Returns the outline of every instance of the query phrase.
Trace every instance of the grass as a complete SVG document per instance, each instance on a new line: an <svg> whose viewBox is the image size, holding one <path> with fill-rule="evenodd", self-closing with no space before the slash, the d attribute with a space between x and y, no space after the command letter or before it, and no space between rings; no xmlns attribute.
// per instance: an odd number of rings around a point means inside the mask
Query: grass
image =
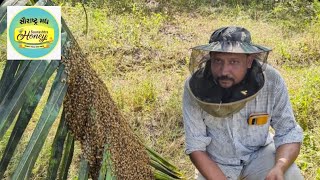
<svg viewBox="0 0 320 180"><path fill-rule="evenodd" d="M184 153L184 136L181 107L183 84L185 79L189 76L188 65L191 47L206 43L213 30L222 26L233 25L245 26L252 34L253 42L274 48L269 58L269 63L279 69L287 83L291 100L297 120L304 129L305 138L301 153L296 162L303 171L305 179L313 179L320 178L320 156L319 152L320 144L320 125L319 121L320 114L319 89L320 65L319 67L320 53L317 47L320 42L320 23L315 23L311 26L307 26L304 31L297 32L278 27L280 20L274 19L271 24L262 18L253 18L245 13L242 8L226 9L224 13L218 8L202 7L193 11L182 11L178 13L170 13L164 10L158 11L147 11L138 4L127 11L115 13L112 9L105 7L97 9L88 7L89 24L88 35L84 34L85 30L85 17L81 6L72 7L68 5L62 7L63 16L90 62L108 88L114 100L135 131L145 144L160 153L184 171L189 180L193 178L194 168L189 159ZM41 160L37 160L37 166L33 171L33 179L42 179L45 175L48 155L50 154L50 143L46 143L45 148L40 155ZM76 179L79 162L80 149L78 144L69 175L69 179ZM23 138L23 143L27 142L38 119L34 118L29 125L30 129ZM12 171L19 156L23 151L23 146L18 147L15 158L9 171ZM56 122L50 133L48 142L52 141L58 123ZM5 53L5 44L0 44L1 58ZM0 153L3 148L8 136L0 144ZM4 61L0 61L0 75L2 72ZM237 12L237 18L230 12ZM41 114L40 108L35 114ZM4 42L1 35L0 42Z"/></svg>
<svg viewBox="0 0 320 180"><path fill-rule="evenodd" d="M290 98L295 115L296 119L304 130L304 139L302 148L299 156L296 162L302 170L304 175L305 179L320 179L320 168L319 164L320 160L320 152L319 154L320 146L320 139L319 141L320 133L319 113L320 111L320 86L319 88L320 80L320 66L311 66L307 68L283 68L283 74L288 86Z"/></svg>

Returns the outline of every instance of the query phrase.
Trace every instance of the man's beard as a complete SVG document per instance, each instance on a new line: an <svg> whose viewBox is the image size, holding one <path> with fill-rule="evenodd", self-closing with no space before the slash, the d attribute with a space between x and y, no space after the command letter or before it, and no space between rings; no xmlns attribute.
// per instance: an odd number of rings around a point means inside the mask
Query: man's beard
<svg viewBox="0 0 320 180"><path fill-rule="evenodd" d="M235 80L234 79L227 76L219 76L221 77L217 77L215 81L217 82L227 80L228 81L232 81L233 86L235 84ZM220 86L220 83L219 84Z"/></svg>

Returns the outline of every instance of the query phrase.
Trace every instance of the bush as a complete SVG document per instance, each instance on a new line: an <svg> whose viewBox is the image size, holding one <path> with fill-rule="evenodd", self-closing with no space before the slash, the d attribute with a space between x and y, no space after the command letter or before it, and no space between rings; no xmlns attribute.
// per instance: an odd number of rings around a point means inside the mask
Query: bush
<svg viewBox="0 0 320 180"><path fill-rule="evenodd" d="M288 30L289 31L296 30L294 31L304 30L306 26L308 26L317 15L317 11L314 7L314 3L312 1L306 0L295 0L291 1L288 1L277 3L273 9L269 17L275 20L281 20L279 25L283 28Z"/></svg>

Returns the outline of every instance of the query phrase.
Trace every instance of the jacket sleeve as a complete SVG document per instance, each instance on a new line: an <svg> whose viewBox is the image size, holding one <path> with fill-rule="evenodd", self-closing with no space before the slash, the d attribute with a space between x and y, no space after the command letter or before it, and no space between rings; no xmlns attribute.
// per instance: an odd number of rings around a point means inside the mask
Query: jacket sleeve
<svg viewBox="0 0 320 180"><path fill-rule="evenodd" d="M301 127L296 122L290 102L287 89L284 81L281 77L277 71L277 76L274 91L275 89L275 95L274 99L273 112L271 119L271 125L275 132L274 140L276 149L277 148L283 144L298 142L302 142L303 138L303 132Z"/></svg>
<svg viewBox="0 0 320 180"><path fill-rule="evenodd" d="M206 130L206 126L203 120L201 115L202 111L200 107L191 97L188 91L187 85L188 81L189 80L187 80L184 87L183 102L183 117L185 133L186 154L190 154L195 151L206 151L206 147L210 144L211 140L211 138L207 136Z"/></svg>

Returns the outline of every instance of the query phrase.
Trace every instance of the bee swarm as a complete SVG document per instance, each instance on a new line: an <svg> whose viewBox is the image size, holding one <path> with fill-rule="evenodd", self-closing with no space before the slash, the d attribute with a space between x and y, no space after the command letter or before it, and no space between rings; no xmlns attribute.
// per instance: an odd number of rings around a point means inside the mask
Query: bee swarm
<svg viewBox="0 0 320 180"><path fill-rule="evenodd" d="M108 144L111 155L113 173L115 174L118 180L124 180L128 179L137 180L143 180L154 179L149 164L149 158L143 145L134 134L128 123L123 117L117 108L108 91L105 85L92 68L87 60L82 54L78 45L74 44L65 50L68 55L62 58L62 62L66 67L66 72L68 75L68 91L64 103L65 115L68 127L74 135L76 139L80 141L83 155L89 162L90 170L90 174L93 179L98 179L101 162L103 158L104 145Z"/></svg>

